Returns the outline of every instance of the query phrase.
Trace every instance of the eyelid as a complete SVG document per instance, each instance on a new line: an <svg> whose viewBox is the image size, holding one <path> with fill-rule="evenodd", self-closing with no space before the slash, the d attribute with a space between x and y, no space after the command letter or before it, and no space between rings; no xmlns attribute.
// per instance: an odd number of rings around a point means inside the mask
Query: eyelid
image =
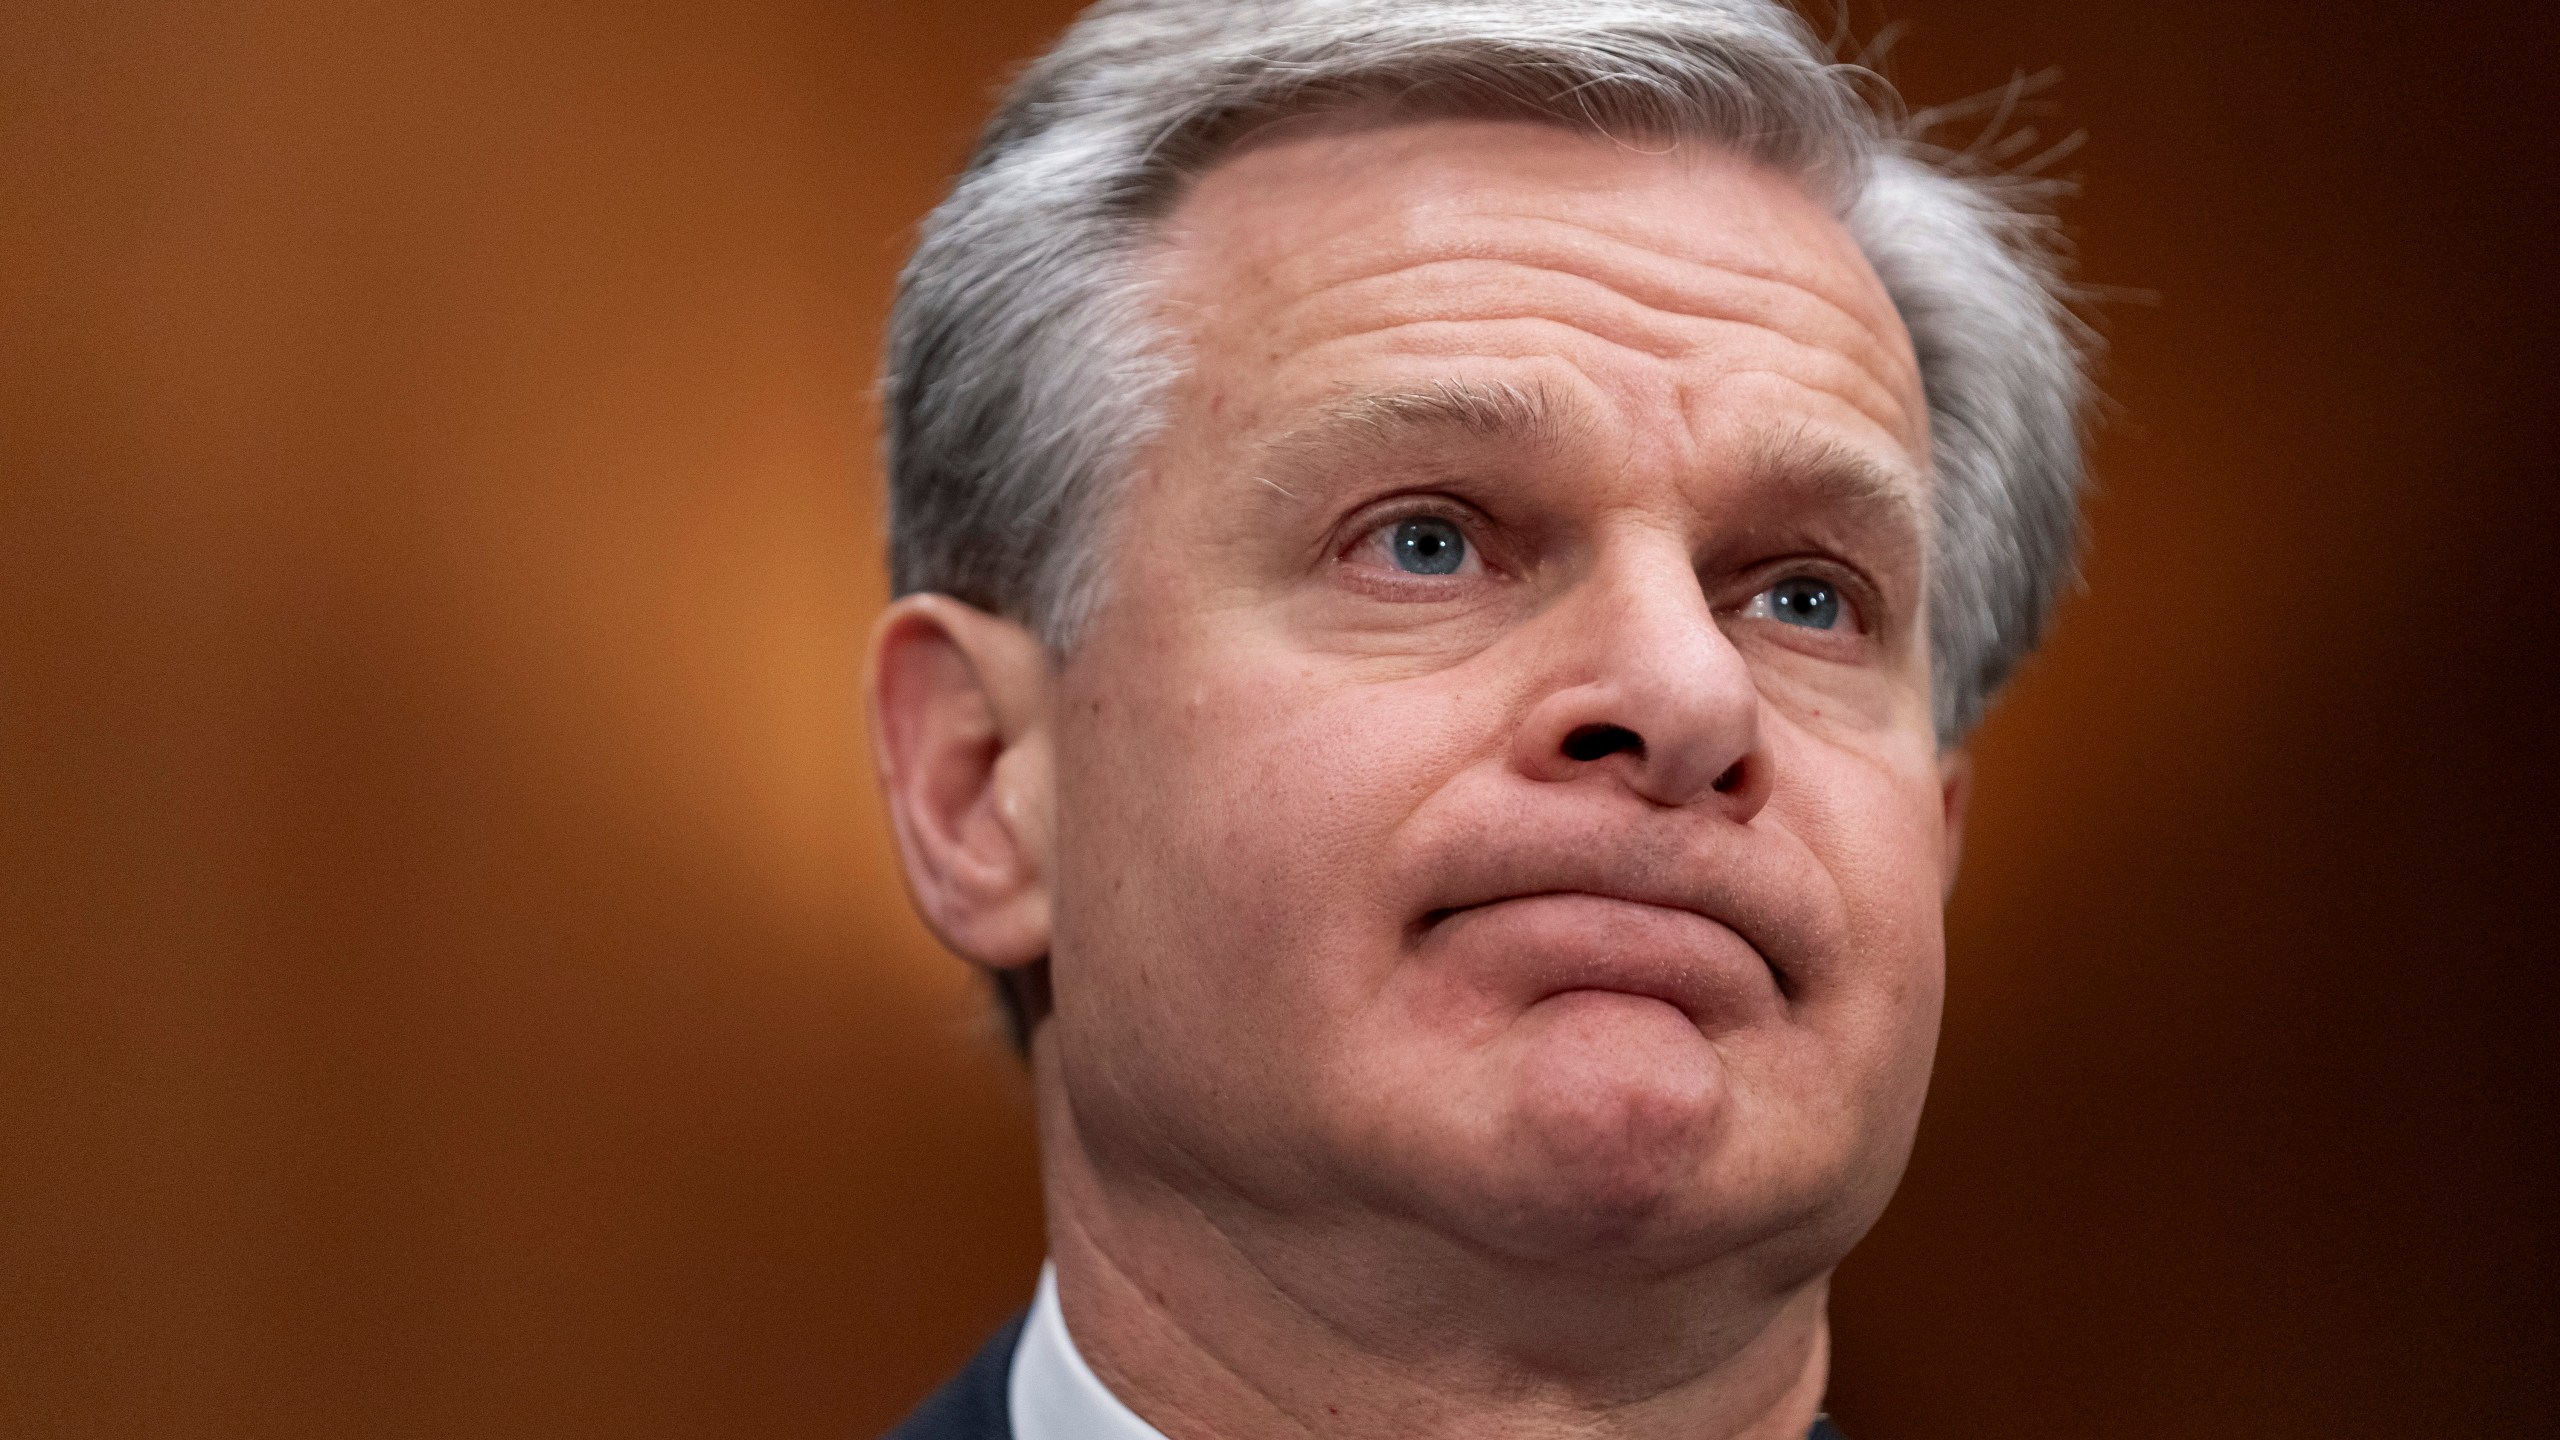
<svg viewBox="0 0 2560 1440"><path fill-rule="evenodd" d="M1347 518L1338 534L1345 538L1331 548L1336 562L1346 562L1388 527L1415 518L1441 519L1459 528L1467 543L1470 559L1489 571L1497 569L1495 527L1476 507L1439 492L1391 497L1363 507ZM1419 579L1449 577L1413 577Z"/></svg>
<svg viewBox="0 0 2560 1440"><path fill-rule="evenodd" d="M1881 633L1887 618L1879 590L1852 566L1820 556L1805 555L1773 561L1754 568L1746 595L1728 611L1739 618L1776 618L1766 612L1765 601L1770 592L1787 579L1812 578L1834 587L1853 623L1839 632L1811 632L1872 636ZM1754 606L1762 607L1762 614L1753 615Z"/></svg>

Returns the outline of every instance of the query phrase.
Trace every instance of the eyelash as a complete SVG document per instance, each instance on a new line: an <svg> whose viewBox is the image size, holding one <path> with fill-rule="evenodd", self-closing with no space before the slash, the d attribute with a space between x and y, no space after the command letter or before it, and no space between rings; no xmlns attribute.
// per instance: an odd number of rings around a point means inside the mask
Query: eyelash
<svg viewBox="0 0 2560 1440"><path fill-rule="evenodd" d="M1795 557L1761 569L1742 600L1727 611L1738 618L1766 619L1772 626L1788 631L1801 643L1830 643L1841 640L1872 638L1877 633L1882 609L1865 580L1844 566L1807 557ZM1812 580L1832 589L1846 613L1848 623L1845 628L1829 631L1787 624L1774 615L1749 616L1750 608L1790 580Z"/></svg>
<svg viewBox="0 0 2560 1440"><path fill-rule="evenodd" d="M1336 562L1347 563L1363 550L1374 547L1384 551L1382 536L1397 524L1416 519L1438 519L1460 530L1471 557L1488 573L1499 575L1509 573L1496 563L1495 546L1487 542L1491 524L1470 507L1443 497L1413 497L1362 513L1346 529L1351 539L1335 549ZM1387 564L1360 568L1398 577L1392 584L1429 584L1436 578L1410 574Z"/></svg>

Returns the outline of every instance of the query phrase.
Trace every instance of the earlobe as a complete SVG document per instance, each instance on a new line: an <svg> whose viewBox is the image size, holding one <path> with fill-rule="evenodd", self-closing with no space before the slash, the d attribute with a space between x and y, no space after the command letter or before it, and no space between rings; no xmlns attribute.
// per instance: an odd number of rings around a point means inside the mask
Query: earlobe
<svg viewBox="0 0 2560 1440"><path fill-rule="evenodd" d="M1969 750L1958 747L1940 751L1939 767L1943 825L1942 854L1942 898L1951 898L1958 877L1973 780L1973 766Z"/></svg>
<svg viewBox="0 0 2560 1440"><path fill-rule="evenodd" d="M1028 964L1048 954L1053 776L1048 718L1052 667L1046 648L1027 629L948 597L928 594L903 597L892 604L872 631L866 689L876 768L889 808L907 883L919 910L940 939L963 958L993 970Z"/></svg>

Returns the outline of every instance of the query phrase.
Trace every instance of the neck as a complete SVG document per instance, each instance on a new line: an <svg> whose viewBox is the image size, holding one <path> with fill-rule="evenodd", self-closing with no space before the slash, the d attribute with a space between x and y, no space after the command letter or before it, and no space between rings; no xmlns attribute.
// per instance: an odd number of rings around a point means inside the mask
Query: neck
<svg viewBox="0 0 2560 1440"><path fill-rule="evenodd" d="M1813 1423L1827 1379L1826 1273L1770 1294L1708 1266L1669 1273L1635 1265L1531 1263L1492 1255L1385 1217L1287 1217L1098 1170L1080 1141L1069 1107L1054 1085L1040 1086L1044 1182L1061 1305L1080 1353L1116 1395L1170 1436L1265 1440L1310 1436L1498 1440L1607 1436L1614 1440L1801 1440Z"/></svg>

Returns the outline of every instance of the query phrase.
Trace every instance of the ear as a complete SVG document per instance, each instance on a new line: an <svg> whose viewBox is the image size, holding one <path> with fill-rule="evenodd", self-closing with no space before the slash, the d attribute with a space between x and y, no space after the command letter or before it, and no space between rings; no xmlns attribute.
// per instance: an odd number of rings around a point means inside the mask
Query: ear
<svg viewBox="0 0 2560 1440"><path fill-rule="evenodd" d="M1955 747L1940 751L1938 764L1942 799L1943 835L1941 852L1942 874L1942 898L1951 898L1959 871L1974 775L1969 749Z"/></svg>
<svg viewBox="0 0 2560 1440"><path fill-rule="evenodd" d="M1048 718L1053 669L1045 647L1027 629L946 596L922 593L894 601L874 628L869 649L866 691L876 767L887 800L907 884L918 910L939 938L963 958L996 971L1043 959L1049 950L1054 775Z"/></svg>

